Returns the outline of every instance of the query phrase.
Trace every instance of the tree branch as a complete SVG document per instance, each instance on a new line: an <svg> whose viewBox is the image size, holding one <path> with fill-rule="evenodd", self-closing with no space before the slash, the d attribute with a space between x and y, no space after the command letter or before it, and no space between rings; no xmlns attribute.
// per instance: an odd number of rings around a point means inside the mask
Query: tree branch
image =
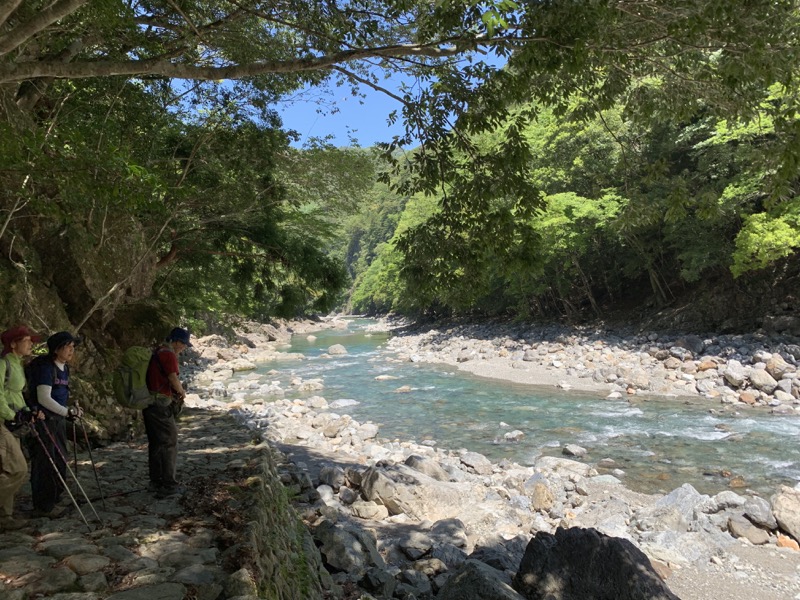
<svg viewBox="0 0 800 600"><path fill-rule="evenodd" d="M342 51L318 57L280 61L271 61L215 67L179 64L164 60L101 61L64 63L53 61L10 63L0 65L0 83L49 77L77 79L120 75L127 76L157 76L181 79L216 81L248 78L266 74L293 73L329 69L335 65L370 58L397 58L409 56L418 56L432 58L448 58L482 46L492 46L525 41L547 41L536 38L524 40L514 38L474 38L470 37L439 41L424 45L402 44Z"/></svg>
<svg viewBox="0 0 800 600"><path fill-rule="evenodd" d="M406 100L387 89L381 86L380 86L369 80L361 77L354 73L339 66L333 66L332 69L341 73L347 77L352 79L386 95L404 105L408 106L409 104Z"/></svg>
<svg viewBox="0 0 800 600"><path fill-rule="evenodd" d="M94 313L117 291L137 274L137 269L146 258L152 253L155 246L160 239L163 233L173 218L173 214L167 218L157 235L153 238L149 247L145 250L131 269L127 276L113 285L106 293L95 302L83 319L75 328L76 332L80 330Z"/></svg>
<svg viewBox="0 0 800 600"><path fill-rule="evenodd" d="M0 37L0 56L7 54L20 46L34 36L62 18L74 12L88 1L86 0L61 0L54 3L49 7L40 12L31 20L16 27L6 34Z"/></svg>
<svg viewBox="0 0 800 600"><path fill-rule="evenodd" d="M6 23L6 22L10 16L22 2L22 0L2 0L0 3L0 26Z"/></svg>
<svg viewBox="0 0 800 600"><path fill-rule="evenodd" d="M34 81L25 81L20 86L17 94L16 103L19 108L24 111L29 111L33 109L44 94L53 80L53 78L44 78ZM69 63L83 48L84 44L82 39L78 39L74 41L55 58L63 63Z"/></svg>

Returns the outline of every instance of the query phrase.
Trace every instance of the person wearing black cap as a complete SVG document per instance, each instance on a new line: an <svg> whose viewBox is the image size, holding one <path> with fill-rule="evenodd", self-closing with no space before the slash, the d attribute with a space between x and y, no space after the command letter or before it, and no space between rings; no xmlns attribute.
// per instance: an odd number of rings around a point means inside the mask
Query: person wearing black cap
<svg viewBox="0 0 800 600"><path fill-rule="evenodd" d="M66 475L66 465L63 457L67 457L66 430L66 419L73 420L82 416L83 412L79 406L69 406L69 361L74 357L75 347L81 340L65 330L52 335L47 339L48 355L34 360L30 366L29 385L35 390L37 403L42 408L46 418L43 424L34 425L44 446L37 444L31 445L31 489L35 516L58 516L57 504L62 492L62 481ZM62 478L54 472L53 463L55 464Z"/></svg>
<svg viewBox="0 0 800 600"><path fill-rule="evenodd" d="M168 335L165 342L156 350L148 368L147 377L148 389L155 394L156 400L153 404L142 411L148 442L149 490L155 492L157 497L162 498L181 493L182 489L176 477L177 449L177 427L174 416L179 412L186 395L185 391L179 379L179 369L177 356L191 344L189 331L176 326Z"/></svg>

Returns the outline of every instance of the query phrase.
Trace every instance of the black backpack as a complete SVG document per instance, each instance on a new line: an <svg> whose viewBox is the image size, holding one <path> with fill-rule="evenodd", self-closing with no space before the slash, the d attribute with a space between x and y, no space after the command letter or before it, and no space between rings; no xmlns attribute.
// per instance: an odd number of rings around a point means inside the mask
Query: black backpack
<svg viewBox="0 0 800 600"><path fill-rule="evenodd" d="M5 367L4 384L3 389L6 390L8 386L10 378L10 374L11 366L10 361L7 356L2 358L5 363Z"/></svg>

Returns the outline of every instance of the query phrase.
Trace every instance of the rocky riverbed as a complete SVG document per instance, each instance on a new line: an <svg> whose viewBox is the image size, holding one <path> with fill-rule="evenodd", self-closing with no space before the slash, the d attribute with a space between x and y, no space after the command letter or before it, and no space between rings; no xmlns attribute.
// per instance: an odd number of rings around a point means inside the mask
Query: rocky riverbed
<svg viewBox="0 0 800 600"><path fill-rule="evenodd" d="M644 495L627 489L601 465L584 464L569 457L542 457L533 465L491 461L470 450L437 448L437 443L382 439L378 424L357 422L347 414L347 403L326 401L324 380L292 379L283 387L275 380L282 356L276 349L291 333L309 335L318 327L347 327L342 319L322 323L293 324L294 331L268 326L251 325L232 344L215 335L200 340L182 368L194 378L179 432L179 474L188 489L184 496L159 501L141 487L146 480L146 448L142 438L93 450L105 497L105 508L95 500L98 516L87 511L88 528L73 510L60 519L31 520L22 530L0 534L0 596L14 600L41 597L63 600L252 597L256 589L248 571L239 564L244 516L253 502L250 482L264 454L279 451L280 479L312 535L331 578L323 578L330 598L533 598L530 583L537 572L534 541L557 540L593 527L627 557L646 556L647 568L683 600L746 598L755 600L800 599L800 489L783 487L770 497L727 491L707 497L685 484L664 495ZM686 393L708 395L710 402L748 404L742 392L758 390L753 410L795 411L795 402L775 395L779 382L789 381L789 395L795 392L793 340L757 344L758 336L739 339L700 338L704 348L684 348L693 341L660 334L615 339L585 332L553 331L536 339L526 332L494 328L418 332L392 341L398 360L427 360L473 366L505 365L509 372L535 378L537 383L621 393ZM79 479L91 496L98 495L88 455L79 454ZM770 393L755 386L752 372L764 370L777 384ZM717 376L697 379L698 367L705 359L714 362ZM737 388L724 374L739 362L745 378ZM255 367L269 360L276 373L254 373ZM789 367L776 379L774 373L779 355ZM696 381L714 380L714 389L700 392ZM675 369L665 363L685 349ZM479 375L506 376L492 367ZM598 557L584 554L570 557L588 562ZM293 392L303 390L305 399L292 399Z"/></svg>
<svg viewBox="0 0 800 600"><path fill-rule="evenodd" d="M210 394L197 400L201 405L227 407L282 451L301 473L293 479L299 508L314 532L325 531L332 539L358 539L364 553L356 557L343 552L343 547L316 533L322 552L340 584L355 579L379 596L412 594L416 597L447 596L447 580L470 556L493 566L505 584L515 575L529 539L539 532L552 533L560 528L591 527L607 535L628 540L647 555L676 594L684 599L745 598L800 598L800 558L795 540L800 538L800 490L784 487L768 498L728 491L709 497L684 484L666 495L644 495L627 490L614 476L598 474L604 465L587 465L568 458L542 457L531 467L505 461L496 465L477 453L400 440L382 440L377 424L357 422L347 415L347 403L326 401L323 380L293 380L285 390L268 377L254 375L211 383ZM778 374L783 387L758 391L753 410L770 410L782 415L793 414L796 400L774 394L785 388L797 393L793 340L779 341L776 348L761 336L702 338L650 334L629 339L554 330L536 340L494 328L461 328L396 336L389 344L399 360L442 362L472 367L472 372L495 377L513 373L533 378L532 383L597 390L607 386L608 394L664 393L702 394L716 405L749 406L745 392L755 389L756 371ZM737 387L725 377L739 363L745 378ZM317 391L318 395L302 400L282 398L296 391ZM703 362L714 362L715 377L695 377L712 369L698 369ZM713 391L689 382L713 380ZM251 335L246 339L261 353L262 343ZM365 530L375 533L368 544L358 535ZM347 352L345 348L331 347L329 353ZM496 372L502 360L509 371ZM680 365L668 360L680 354ZM198 379L214 379L208 371Z"/></svg>
<svg viewBox="0 0 800 600"><path fill-rule="evenodd" d="M522 383L557 386L566 389L606 392L610 399L636 395L685 396L705 398L713 405L740 407L751 406L766 407L775 414L788 415L800 414L800 373L796 367L800 358L800 340L796 336L760 333L737 335L690 335L659 332L638 333L609 331L593 328L569 328L558 326L532 327L512 324L460 325L419 331L413 330L390 339L389 348L399 353L401 359L417 362L446 363L477 375Z"/></svg>

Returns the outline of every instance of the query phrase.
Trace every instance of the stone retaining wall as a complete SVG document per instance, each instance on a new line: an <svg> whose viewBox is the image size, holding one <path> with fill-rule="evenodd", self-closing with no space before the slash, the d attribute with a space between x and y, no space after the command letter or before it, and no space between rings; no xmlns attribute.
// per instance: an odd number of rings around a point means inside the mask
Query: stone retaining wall
<svg viewBox="0 0 800 600"><path fill-rule="evenodd" d="M244 545L252 563L253 576L260 598L288 600L322 600L324 588L329 588L331 584L330 577L322 565L321 557L308 531L291 505L288 491L281 482L276 465L283 459L278 452L263 443L261 472L249 482L256 501L253 510L252 520L248 525Z"/></svg>

